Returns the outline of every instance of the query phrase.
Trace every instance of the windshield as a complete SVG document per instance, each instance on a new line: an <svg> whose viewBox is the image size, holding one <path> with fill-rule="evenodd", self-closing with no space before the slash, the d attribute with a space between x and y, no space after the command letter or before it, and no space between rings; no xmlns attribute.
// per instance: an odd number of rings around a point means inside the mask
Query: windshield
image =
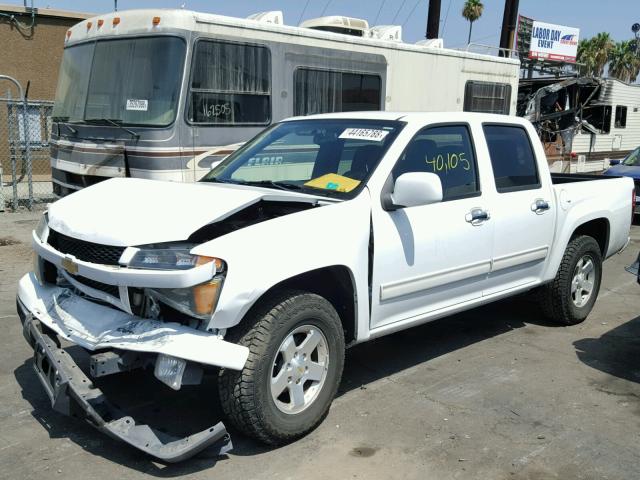
<svg viewBox="0 0 640 480"><path fill-rule="evenodd" d="M351 198L362 187L402 128L404 123L393 121L328 119L324 120L304 120L284 122L267 129L207 174L201 181L260 185L271 188L302 190L308 193Z"/></svg>
<svg viewBox="0 0 640 480"><path fill-rule="evenodd" d="M185 42L178 37L146 37L98 41L69 47L65 50L60 71L53 114L55 121L81 123L116 122L124 125L163 126L171 124L176 116L185 52Z"/></svg>
<svg viewBox="0 0 640 480"><path fill-rule="evenodd" d="M640 166L640 147L633 151L624 159L622 163L627 166Z"/></svg>

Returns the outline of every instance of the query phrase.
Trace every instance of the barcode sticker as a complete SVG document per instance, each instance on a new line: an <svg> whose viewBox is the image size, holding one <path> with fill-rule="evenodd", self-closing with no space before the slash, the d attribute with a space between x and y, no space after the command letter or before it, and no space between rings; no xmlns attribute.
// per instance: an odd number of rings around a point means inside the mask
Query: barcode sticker
<svg viewBox="0 0 640 480"><path fill-rule="evenodd" d="M147 111L148 109L148 100L144 99L127 99L126 104L126 110L141 111Z"/></svg>
<svg viewBox="0 0 640 480"><path fill-rule="evenodd" d="M355 128L346 128L338 138L344 139L367 140L381 142L388 135L389 131L377 129Z"/></svg>

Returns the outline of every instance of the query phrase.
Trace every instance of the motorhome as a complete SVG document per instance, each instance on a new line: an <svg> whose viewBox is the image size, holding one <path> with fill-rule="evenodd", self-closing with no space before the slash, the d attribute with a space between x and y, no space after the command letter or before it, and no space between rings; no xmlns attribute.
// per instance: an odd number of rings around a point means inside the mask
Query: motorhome
<svg viewBox="0 0 640 480"><path fill-rule="evenodd" d="M61 196L110 177L135 177L188 182L198 180L217 162L272 123L287 117L329 112L375 110L416 111L474 111L515 115L519 65L517 60L443 48L442 39L426 40L411 44L402 41L401 26L371 26L364 20L336 16L310 20L296 27L284 25L282 12L266 12L242 19L184 10L145 9L113 12L84 20L67 31L53 117L51 164L55 192ZM269 158L260 162L279 161Z"/></svg>
<svg viewBox="0 0 640 480"><path fill-rule="evenodd" d="M601 172L609 166L611 160L622 159L640 145L640 85L627 83L611 78L595 78L573 77L562 79L538 78L521 80L518 94L518 114L532 121L538 130L544 145L550 167L553 172Z"/></svg>

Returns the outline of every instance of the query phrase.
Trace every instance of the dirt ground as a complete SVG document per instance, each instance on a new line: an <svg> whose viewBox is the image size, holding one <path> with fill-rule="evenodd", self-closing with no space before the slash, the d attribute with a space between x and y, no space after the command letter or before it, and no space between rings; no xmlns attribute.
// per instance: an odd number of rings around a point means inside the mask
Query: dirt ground
<svg viewBox="0 0 640 480"><path fill-rule="evenodd" d="M341 389L326 420L309 436L291 445L272 450L231 431L235 449L226 457L216 459L204 454L178 465L165 465L107 437L82 422L53 412L31 366L31 350L23 339L15 308L16 280L31 267L30 232L37 222L38 213L0 213L0 478L13 479L162 478L271 479L381 478L434 479L634 479L640 476L640 287L622 267L631 263L640 249L640 227L633 227L631 247L606 262L599 300L585 324L559 328L544 321L526 296L485 307L373 341L349 350ZM213 377L203 385L174 392L155 381L150 371L106 378L97 384L121 406L172 431L188 433L204 429L221 419Z"/></svg>

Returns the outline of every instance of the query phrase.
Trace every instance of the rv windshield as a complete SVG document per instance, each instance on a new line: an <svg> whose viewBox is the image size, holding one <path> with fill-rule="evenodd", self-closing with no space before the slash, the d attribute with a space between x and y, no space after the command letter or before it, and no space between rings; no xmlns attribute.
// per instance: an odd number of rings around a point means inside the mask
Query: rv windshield
<svg viewBox="0 0 640 480"><path fill-rule="evenodd" d="M360 190L404 125L399 121L326 119L289 121L278 124L266 130L229 157L205 176L201 181L255 185L273 189L300 190L313 194L351 198Z"/></svg>
<svg viewBox="0 0 640 480"><path fill-rule="evenodd" d="M65 49L59 77L53 114L54 120L75 123L95 123L150 126L166 126L173 122L176 115L185 54L185 42L181 38L165 36L103 40L71 46Z"/></svg>

